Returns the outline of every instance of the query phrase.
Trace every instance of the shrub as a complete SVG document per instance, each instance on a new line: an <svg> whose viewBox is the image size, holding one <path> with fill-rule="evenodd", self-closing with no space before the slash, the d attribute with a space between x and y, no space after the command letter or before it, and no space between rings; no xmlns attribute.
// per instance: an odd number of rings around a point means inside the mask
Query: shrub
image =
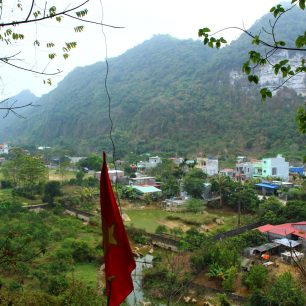
<svg viewBox="0 0 306 306"><path fill-rule="evenodd" d="M148 241L148 239L146 231L142 229L138 229L134 227L127 227L126 230L129 237L136 243L142 244L146 244Z"/></svg>
<svg viewBox="0 0 306 306"><path fill-rule="evenodd" d="M244 277L243 281L246 286L252 291L263 288L266 283L268 275L268 271L267 270L264 266L260 265L253 265L247 275Z"/></svg>

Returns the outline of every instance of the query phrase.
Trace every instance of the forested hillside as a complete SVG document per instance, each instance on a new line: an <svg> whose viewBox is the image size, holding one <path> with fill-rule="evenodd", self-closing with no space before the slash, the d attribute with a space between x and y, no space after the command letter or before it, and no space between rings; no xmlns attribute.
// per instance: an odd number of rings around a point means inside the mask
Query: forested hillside
<svg viewBox="0 0 306 306"><path fill-rule="evenodd" d="M283 153L297 158L303 149L304 140L297 130L295 119L296 108L305 100L290 89L284 88L270 101L262 104L256 87L248 84L245 77L232 84L230 77L231 70L241 71L241 64L246 58L251 45L244 35L230 45L218 51L206 48L198 41L180 40L164 35L158 35L118 57L109 60L110 68L108 79L114 125L114 135L118 153L123 154L130 151L141 152L164 152L184 154L200 150L210 154L220 154L224 155L245 153L254 155ZM9 141L13 143L55 145L70 147L81 153L111 148L109 137L108 101L104 86L105 63L98 63L90 66L75 69L51 92L38 100L39 108L28 109L24 120L16 119L4 128L0 126L0 141ZM287 21L282 23L281 28L282 35L290 35L291 22L294 17L296 26L293 31L303 32L303 15L296 11L288 14ZM256 32L260 24L259 20L251 30ZM266 23L268 17L263 17Z"/></svg>

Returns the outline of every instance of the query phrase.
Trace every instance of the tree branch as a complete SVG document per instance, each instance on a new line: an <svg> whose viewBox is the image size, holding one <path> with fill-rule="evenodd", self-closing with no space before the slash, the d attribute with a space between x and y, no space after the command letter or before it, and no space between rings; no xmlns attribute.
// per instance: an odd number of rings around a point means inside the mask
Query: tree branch
<svg viewBox="0 0 306 306"><path fill-rule="evenodd" d="M64 10L58 13L56 13L52 15L44 15L43 17L34 19L30 19L26 20L16 21L6 23L2 23L1 22L0 27L15 26L17 25L30 23L37 22L49 19L51 19L57 16L63 15L66 13L74 11L79 8L83 6L91 0L87 0L82 3L70 9Z"/></svg>
<svg viewBox="0 0 306 306"><path fill-rule="evenodd" d="M69 14L65 13L62 14L64 15L73 19L74 19L84 22L98 25L102 25L104 26L113 28L118 29L123 29L126 27L116 26L115 26L98 22L87 20L73 16Z"/></svg>
<svg viewBox="0 0 306 306"><path fill-rule="evenodd" d="M305 53L306 49L305 48L287 47L277 45L273 45L267 42L260 39L259 38L259 43L267 47L271 48L275 48L280 50L297 51L304 51ZM234 29L241 31L248 35L250 37L254 39L255 39L255 36L250 32L244 29L239 27L234 26L232 27L227 27L217 31L212 34L208 35L210 37L215 35L219 33L227 30Z"/></svg>
<svg viewBox="0 0 306 306"><path fill-rule="evenodd" d="M30 9L28 15L25 20L26 22L28 20L32 12L35 2L35 0L32 0L31 8Z"/></svg>
<svg viewBox="0 0 306 306"><path fill-rule="evenodd" d="M50 75L48 76L56 75L62 72L62 71L59 70L59 71L51 73L43 72L38 71L23 67L13 64L8 61L1 59L0 60L0 61L4 63L19 69L30 72L42 75Z"/></svg>

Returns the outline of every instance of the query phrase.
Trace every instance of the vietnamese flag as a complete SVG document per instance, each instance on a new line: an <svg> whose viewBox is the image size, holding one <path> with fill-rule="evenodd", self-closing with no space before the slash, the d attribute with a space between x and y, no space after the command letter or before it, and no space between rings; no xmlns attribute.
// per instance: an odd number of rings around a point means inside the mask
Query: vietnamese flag
<svg viewBox="0 0 306 306"><path fill-rule="evenodd" d="M136 265L134 259L123 223L114 195L108 173L108 171L105 152L103 152L103 163L100 180L100 198L101 214L103 237L103 246L105 267L106 283L106 294L110 299L109 306L115 306L120 305L133 289L133 284L131 276L131 272L135 269Z"/></svg>

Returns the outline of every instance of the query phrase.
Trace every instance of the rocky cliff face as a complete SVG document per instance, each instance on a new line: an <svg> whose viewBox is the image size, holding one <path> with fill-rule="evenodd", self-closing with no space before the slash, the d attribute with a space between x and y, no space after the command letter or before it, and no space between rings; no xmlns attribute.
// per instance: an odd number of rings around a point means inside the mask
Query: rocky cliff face
<svg viewBox="0 0 306 306"><path fill-rule="evenodd" d="M262 87L266 87L270 89L275 94L280 88L282 84L287 87L292 89L296 91L296 93L306 97L306 77L305 73L301 73L290 79L284 83L281 72L276 76L273 70L273 66L269 65L264 66L259 68L256 72L260 78L259 85ZM285 58L289 60L289 64L293 67L297 67L301 62L303 58L303 53L295 53L294 55L290 55L288 51L284 50L274 55L271 61L272 65L276 63ZM242 71L232 70L229 75L231 84L233 85L242 80L246 79L246 75L241 72Z"/></svg>

